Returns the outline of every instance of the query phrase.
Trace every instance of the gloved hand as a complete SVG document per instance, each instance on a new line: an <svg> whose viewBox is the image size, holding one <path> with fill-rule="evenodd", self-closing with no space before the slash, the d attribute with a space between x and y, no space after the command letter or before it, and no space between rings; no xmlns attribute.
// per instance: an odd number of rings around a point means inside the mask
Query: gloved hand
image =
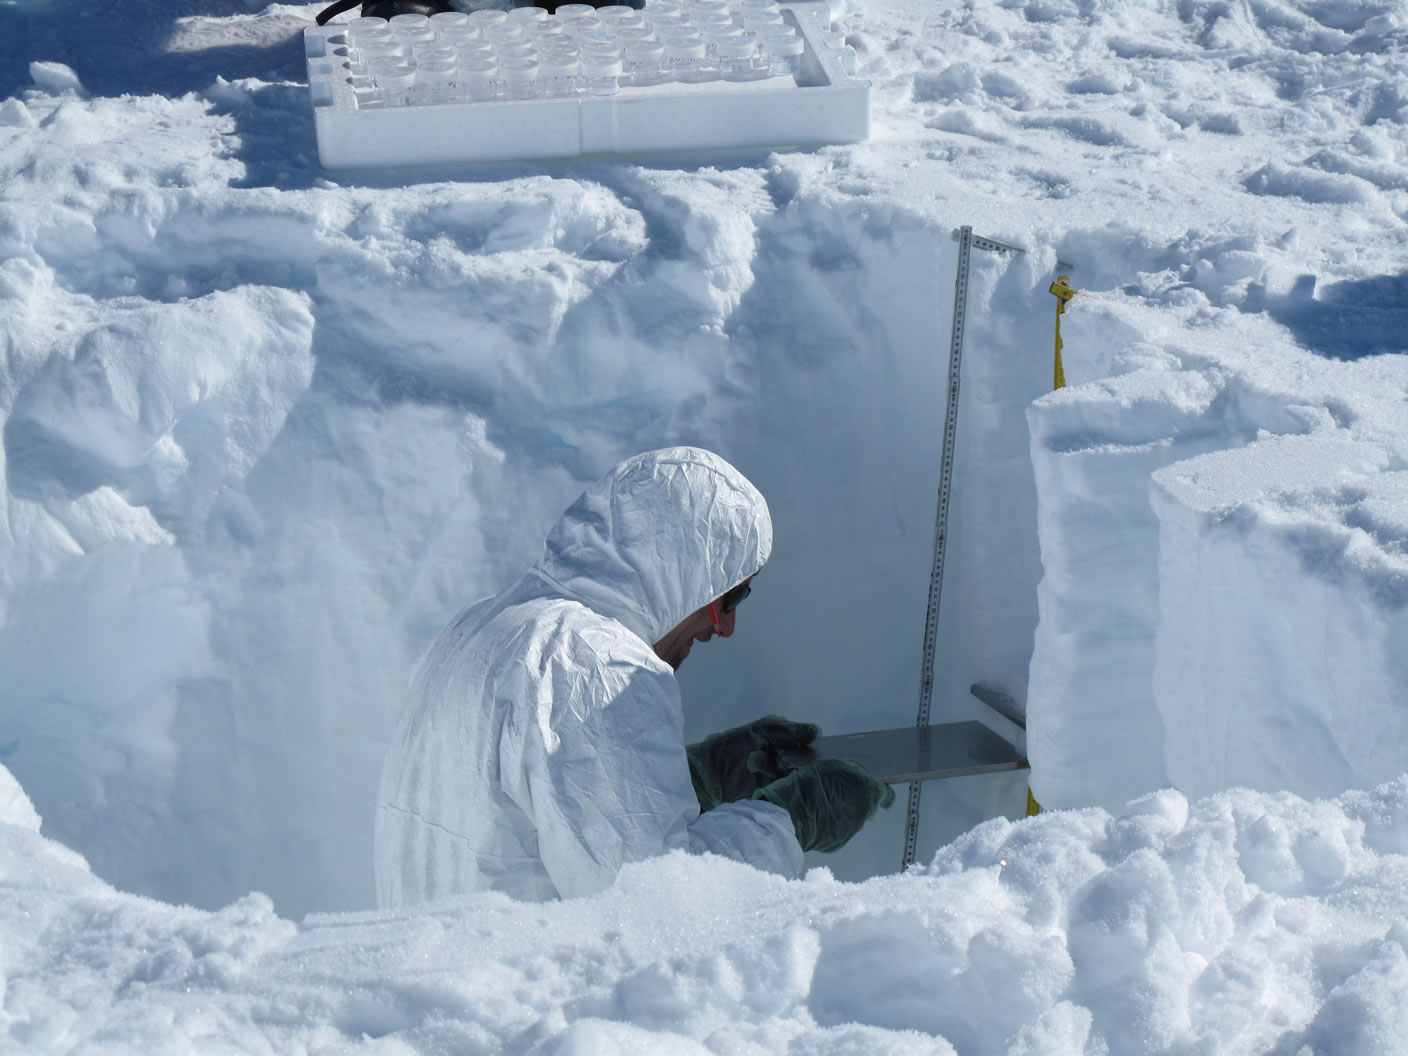
<svg viewBox="0 0 1408 1056"><path fill-rule="evenodd" d="M751 798L757 790L784 776L792 770L780 761L779 757L784 751L802 749L816 739L820 731L815 724L793 722L771 714L746 725L711 735L700 742L685 746L692 780L702 813L725 802Z"/></svg>
<svg viewBox="0 0 1408 1056"><path fill-rule="evenodd" d="M758 790L753 798L766 800L786 809L791 817L798 840L804 850L835 851L856 834L879 807L890 807L896 795L891 787L868 773L858 762L829 759L819 761L797 770Z"/></svg>

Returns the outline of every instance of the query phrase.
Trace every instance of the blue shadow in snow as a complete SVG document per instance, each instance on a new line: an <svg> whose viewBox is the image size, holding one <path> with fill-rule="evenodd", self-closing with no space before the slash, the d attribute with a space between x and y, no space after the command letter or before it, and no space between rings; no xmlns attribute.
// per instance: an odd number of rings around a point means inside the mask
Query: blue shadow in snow
<svg viewBox="0 0 1408 1056"><path fill-rule="evenodd" d="M270 41L266 22L248 43L231 42L226 29L223 41L203 47L198 22L183 27L180 20L194 16L214 18L256 14L263 5L231 0L0 0L0 99L11 97L32 86L28 65L35 61L59 62L72 67L87 90L98 96L155 95L174 97L208 88L217 74L231 80L249 77L302 80L305 72L301 21L289 16L286 35ZM183 42L175 49L169 46L179 30ZM313 4L309 9L313 14L326 4Z"/></svg>
<svg viewBox="0 0 1408 1056"><path fill-rule="evenodd" d="M1369 356L1408 353L1408 271L1397 275L1386 275L1328 285L1316 296L1314 276L1302 276L1290 294L1282 298L1268 299L1264 308L1271 317L1289 329L1303 347L1324 357L1342 361L1355 361Z"/></svg>

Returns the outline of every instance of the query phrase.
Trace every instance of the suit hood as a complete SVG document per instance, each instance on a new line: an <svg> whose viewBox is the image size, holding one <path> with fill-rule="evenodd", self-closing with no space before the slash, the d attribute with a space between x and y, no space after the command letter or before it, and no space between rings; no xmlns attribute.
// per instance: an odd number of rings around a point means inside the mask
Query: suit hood
<svg viewBox="0 0 1408 1056"><path fill-rule="evenodd" d="M569 597L623 624L652 646L689 615L759 571L770 555L773 535L770 514L763 496L740 472L719 456L698 447L673 447L628 458L591 486L569 507L548 535L545 554L533 569Z"/></svg>

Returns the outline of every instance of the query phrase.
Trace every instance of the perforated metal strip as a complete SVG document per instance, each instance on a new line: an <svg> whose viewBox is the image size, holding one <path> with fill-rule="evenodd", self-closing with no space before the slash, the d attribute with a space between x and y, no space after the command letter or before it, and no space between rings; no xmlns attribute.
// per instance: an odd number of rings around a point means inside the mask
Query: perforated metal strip
<svg viewBox="0 0 1408 1056"><path fill-rule="evenodd" d="M959 386L971 249L973 242L972 227L964 225L956 234L959 245L949 360L947 403L945 413L932 566L925 625L919 702L916 725L922 727L929 725L937 628L942 587L947 520L952 481L959 397ZM905 842L901 870L913 864L917 849L922 782L914 781L909 787Z"/></svg>
<svg viewBox="0 0 1408 1056"><path fill-rule="evenodd" d="M932 566L924 635L919 704L916 725L922 728L930 724L935 649L942 586L948 513L952 481L959 400L959 389L971 252L973 248L1001 254L1025 252L1019 247L973 234L971 226L965 225L954 232L954 238L959 244L950 348L947 403L945 413ZM901 870L914 863L917 851L922 782L910 782L905 842Z"/></svg>

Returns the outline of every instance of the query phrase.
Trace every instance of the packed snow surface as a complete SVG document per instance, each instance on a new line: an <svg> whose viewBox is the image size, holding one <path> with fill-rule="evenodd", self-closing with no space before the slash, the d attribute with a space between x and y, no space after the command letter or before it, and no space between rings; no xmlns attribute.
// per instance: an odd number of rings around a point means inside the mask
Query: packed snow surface
<svg viewBox="0 0 1408 1056"><path fill-rule="evenodd" d="M299 35L321 5L23 0L0 5L0 883L0 1038L6 1051L946 1053L1391 1053L1407 1047L1408 632L1408 12L1384 2L982 3L876 0L835 4L873 93L870 141L820 150L341 174L319 168ZM697 650L680 672L692 737L774 710L843 733L915 721L958 258L952 232L962 225L1016 249L973 251L936 665L934 720L981 718L1016 736L968 693L976 681L1005 690L1025 712L1031 772L926 785L919 868L898 876L904 800L795 884L716 859L671 857L633 867L597 898L541 907L476 896L401 915L371 914L371 808L384 747L414 658L454 610L516 578L581 486L630 453L680 442L712 447L740 467L770 500L777 544L731 640ZM1055 277L1078 289L1061 322L1066 388L1051 393ZM1019 822L1029 782L1048 813Z"/></svg>

